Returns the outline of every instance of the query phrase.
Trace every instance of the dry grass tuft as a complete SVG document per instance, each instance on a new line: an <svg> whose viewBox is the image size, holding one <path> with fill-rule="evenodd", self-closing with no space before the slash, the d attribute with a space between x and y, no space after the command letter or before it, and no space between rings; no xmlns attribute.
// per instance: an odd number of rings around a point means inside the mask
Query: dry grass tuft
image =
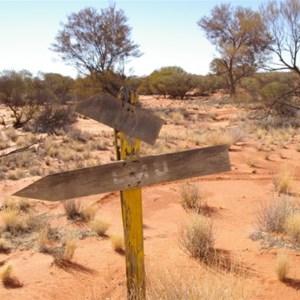
<svg viewBox="0 0 300 300"><path fill-rule="evenodd" d="M65 261L71 261L73 259L77 245L76 244L76 240L74 239L67 239L64 245L63 252L62 260L63 259Z"/></svg>
<svg viewBox="0 0 300 300"><path fill-rule="evenodd" d="M5 209L16 210L18 209L18 203L15 198L6 198L4 202L4 207Z"/></svg>
<svg viewBox="0 0 300 300"><path fill-rule="evenodd" d="M286 253L282 251L283 252L278 253L277 255L275 269L277 276L280 281L284 281L287 277L287 274L290 266L289 259Z"/></svg>
<svg viewBox="0 0 300 300"><path fill-rule="evenodd" d="M196 214L194 213L189 216L187 221L180 227L179 232L178 238L180 245L183 250L187 252L193 257L206 261L213 248L214 244L213 225L211 219L202 215Z"/></svg>
<svg viewBox="0 0 300 300"><path fill-rule="evenodd" d="M188 183L181 186L181 192L180 190L181 196L181 204L183 208L187 211L192 211L198 213L205 213L207 210L207 204L203 202L203 195L200 190L198 185L196 184L188 184Z"/></svg>
<svg viewBox="0 0 300 300"><path fill-rule="evenodd" d="M284 195L275 198L267 203L262 205L258 213L257 218L257 223L259 231L268 232L275 232L279 233L284 231L284 227L287 219L293 214L295 210L295 206L292 202L292 198L286 195Z"/></svg>
<svg viewBox="0 0 300 300"><path fill-rule="evenodd" d="M286 220L285 225L284 223L284 228L286 232L292 239L295 243L299 244L300 240L300 213L295 213L297 214L290 215Z"/></svg>
<svg viewBox="0 0 300 300"><path fill-rule="evenodd" d="M87 222L88 222L92 221L95 217L97 210L97 209L96 205L90 205L88 206L83 208L81 218L82 216L82 221Z"/></svg>
<svg viewBox="0 0 300 300"><path fill-rule="evenodd" d="M63 201L63 206L66 213L68 219L76 221L88 222L94 219L95 216L97 211L97 207L95 205L91 205L84 207L81 204L80 200L76 199L70 199L72 200L67 200Z"/></svg>
<svg viewBox="0 0 300 300"><path fill-rule="evenodd" d="M83 131L78 128L71 128L67 133L67 137L75 141L82 142L82 143L86 143L90 140L92 139L92 135L89 132Z"/></svg>
<svg viewBox="0 0 300 300"><path fill-rule="evenodd" d="M6 198L4 202L4 207L7 211L7 209L12 210L17 210L26 213L30 211L31 207L30 203L29 203L28 199L22 198L18 199L12 198Z"/></svg>
<svg viewBox="0 0 300 300"><path fill-rule="evenodd" d="M69 199L71 200L67 200L63 201L63 206L68 219L75 220L81 219L82 213L82 206L80 201L79 200Z"/></svg>
<svg viewBox="0 0 300 300"><path fill-rule="evenodd" d="M73 238L69 238L65 240L65 241L61 248L60 248L52 253L54 257L54 264L61 267L67 266L70 262L71 263L75 253L76 247L77 249L76 240Z"/></svg>
<svg viewBox="0 0 300 300"><path fill-rule="evenodd" d="M12 248L12 247L6 240L2 239L0 239L0 253L9 254Z"/></svg>
<svg viewBox="0 0 300 300"><path fill-rule="evenodd" d="M26 226L25 225L24 218L20 215L18 210L8 209L1 213L3 223L3 227L4 231L11 232L9 233L16 234L22 232L23 232Z"/></svg>
<svg viewBox="0 0 300 300"><path fill-rule="evenodd" d="M171 122L175 124L176 125L182 125L184 122L184 117L182 113L178 111L174 112L171 115Z"/></svg>
<svg viewBox="0 0 300 300"><path fill-rule="evenodd" d="M156 265L154 270L147 271L147 300L157 299L172 300L192 299L217 300L247 300L254 299L255 289L243 277L235 276L232 274L213 273L209 272L204 274L200 270L194 269L192 273L189 269L185 269L185 267L181 267L177 272L161 269L160 270Z"/></svg>
<svg viewBox="0 0 300 300"><path fill-rule="evenodd" d="M45 224L46 219L43 215L38 215L32 211L28 201L26 200L15 201L13 198L5 202L4 211L1 212L0 216L2 220L3 226L3 231L9 232L13 235L18 236L23 234L30 233L35 231L39 231Z"/></svg>
<svg viewBox="0 0 300 300"><path fill-rule="evenodd" d="M50 241L49 236L49 228L47 227L45 228L43 228L39 233L37 238L37 242L39 251L43 253L47 253L49 251L48 246Z"/></svg>
<svg viewBox="0 0 300 300"><path fill-rule="evenodd" d="M90 222L90 226L92 230L92 231L96 232L99 236L106 236L106 233L110 226L109 222L102 220L96 219Z"/></svg>
<svg viewBox="0 0 300 300"><path fill-rule="evenodd" d="M21 211L25 212L29 212L31 208L31 206L28 200L29 199L22 198L18 200L18 209Z"/></svg>
<svg viewBox="0 0 300 300"><path fill-rule="evenodd" d="M118 252L119 253L123 253L125 251L124 240L123 236L117 234L113 234L110 238L112 247L114 251Z"/></svg>
<svg viewBox="0 0 300 300"><path fill-rule="evenodd" d="M285 168L274 178L273 182L275 189L276 192L281 193L287 194L291 192L291 190L293 182L293 175L291 170L287 168Z"/></svg>
<svg viewBox="0 0 300 300"><path fill-rule="evenodd" d="M0 277L3 284L5 288L19 288L23 286L23 285L17 278L12 275L12 269L11 265L6 265L8 266L3 266L1 270L0 271Z"/></svg>
<svg viewBox="0 0 300 300"><path fill-rule="evenodd" d="M205 139L206 144L213 146L218 145L227 145L230 149L230 147L238 142L243 140L245 136L245 132L241 129L240 128L236 128L234 129L230 129L211 132L206 134Z"/></svg>

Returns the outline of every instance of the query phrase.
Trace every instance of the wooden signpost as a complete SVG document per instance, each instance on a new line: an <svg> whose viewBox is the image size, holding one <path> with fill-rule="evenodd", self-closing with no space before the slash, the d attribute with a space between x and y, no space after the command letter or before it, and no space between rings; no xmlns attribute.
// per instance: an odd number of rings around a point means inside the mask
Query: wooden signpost
<svg viewBox="0 0 300 300"><path fill-rule="evenodd" d="M140 147L140 139L153 145L164 121L150 113L136 107L137 95L133 92L126 90L121 100L108 95L94 96L80 103L76 110L81 113L114 128L115 134L116 155L119 161L99 166L75 170L49 175L15 193L16 196L54 201L63 200L114 191L121 191L121 203L125 246L127 287L128 299L145 299L145 282L144 259L143 232L142 205L141 187L160 183L230 171L230 164L227 146L217 146L146 157L139 157Z"/></svg>

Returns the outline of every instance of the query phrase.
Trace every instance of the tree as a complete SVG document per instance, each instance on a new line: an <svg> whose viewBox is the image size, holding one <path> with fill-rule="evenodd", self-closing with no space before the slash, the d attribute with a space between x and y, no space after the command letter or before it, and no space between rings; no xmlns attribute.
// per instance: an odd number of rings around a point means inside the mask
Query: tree
<svg viewBox="0 0 300 300"><path fill-rule="evenodd" d="M46 89L50 90L54 94L55 98L58 102L62 104L66 104L72 98L71 91L72 86L74 81L71 77L65 76L59 74L53 73L44 73L42 76L44 84Z"/></svg>
<svg viewBox="0 0 300 300"><path fill-rule="evenodd" d="M299 79L300 75L300 69L298 65L298 61L300 48L300 0L283 0L281 1L270 1L261 7L261 14L270 34L272 38L272 42L269 46L269 49L274 55L277 60L272 62L269 67L272 70L288 70L294 73ZM293 117L298 117L300 106L300 95L299 80L292 80L291 80L288 85L290 89L284 92L271 102L270 109L274 111L274 110L282 116Z"/></svg>
<svg viewBox="0 0 300 300"><path fill-rule="evenodd" d="M6 70L0 73L0 101L8 106L11 110L13 114L15 119L14 123L14 127L17 128L21 127L31 120L38 109L38 102L36 97L35 92L32 75L27 71L24 70L19 72L8 70Z"/></svg>
<svg viewBox="0 0 300 300"><path fill-rule="evenodd" d="M194 86L193 77L182 69L182 68L175 66L169 67L164 67L151 73L148 79L148 84L152 93L162 95L165 97L168 95L174 98L178 97L182 99L184 98L187 92L191 90Z"/></svg>
<svg viewBox="0 0 300 300"><path fill-rule="evenodd" d="M95 95L101 93L101 87L100 87L98 79L94 73L90 75L86 76L77 78L74 82L73 86L72 87L72 93L76 96L77 100L82 100Z"/></svg>
<svg viewBox="0 0 300 300"><path fill-rule="evenodd" d="M269 46L269 50L273 53L278 60L278 62L273 62L271 69L274 70L290 70L294 72L300 77L300 71L299 66L297 66L300 47L300 0L285 0L280 2L274 1L269 1L268 3L261 7L261 12L263 19L272 38L272 42Z"/></svg>
<svg viewBox="0 0 300 300"><path fill-rule="evenodd" d="M93 8L86 8L81 10L77 13L72 13L68 18L67 23L62 24L62 28L58 33L56 37L56 41L52 46L52 50L60 54L63 60L72 65L81 73L96 74L102 85L103 90L114 93L116 88L120 85L120 79L124 78L124 65L129 57L139 57L141 53L138 45L131 40L131 29L127 24L127 18L122 10L117 10L115 4L111 4L108 8L102 9L98 12Z"/></svg>
<svg viewBox="0 0 300 300"><path fill-rule="evenodd" d="M197 23L204 31L208 39L215 45L220 57L213 60L211 64L211 68L216 74L224 76L227 82L231 95L235 95L237 85L242 78L253 74L257 69L261 67L268 54L268 46L270 42L270 38L267 31L264 23L263 23L259 13L255 12L248 8L240 7L233 8L228 4L222 4L213 8L210 16L201 18Z"/></svg>

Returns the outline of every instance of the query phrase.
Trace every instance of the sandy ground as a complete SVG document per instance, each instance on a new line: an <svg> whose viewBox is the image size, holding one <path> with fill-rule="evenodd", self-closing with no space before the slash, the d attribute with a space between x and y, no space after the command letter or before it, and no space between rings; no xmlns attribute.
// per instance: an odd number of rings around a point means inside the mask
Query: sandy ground
<svg viewBox="0 0 300 300"><path fill-rule="evenodd" d="M291 166L294 171L293 195L297 198L300 194L300 153L296 149L295 144L291 143L282 149L272 151L268 159L264 159L264 153L257 150L256 142L249 140L233 146L230 152L232 172L188 180L191 183L197 183L205 195L205 200L211 209L216 238L215 247L227 254L231 261L240 261L250 287L255 291L253 299L293 300L300 299L300 253L294 250L287 250L291 263L287 282L279 282L274 271L278 248L262 248L260 241L254 241L248 237L256 230L256 218L259 207L274 197L273 177L285 166ZM22 288L10 289L0 286L0 299L44 299L126 299L125 257L112 249L109 238L89 237L79 240L73 261L76 262L71 268L62 269L53 264L53 259L50 255L39 253L35 248L29 249L21 247L9 254L0 254L0 262L13 265L13 273L23 284ZM143 188L144 241L146 269L163 268L170 270L176 267L180 269L189 269L192 274L195 270L206 271L206 267L182 251L178 244L178 227L189 216L180 204L180 191L183 181L176 182ZM122 226L120 202L118 193L81 198L83 203L96 203L98 207L97 216L108 220L111 226L107 234L122 233ZM28 178L17 181L0 180L0 203L16 191L32 182L38 178ZM229 115L238 113L236 108L219 108L214 111L217 116L215 122L203 123L203 126L223 127L227 125ZM33 201L36 210L59 214L63 213L62 204L55 202ZM171 104L169 100L145 99L145 106L164 108ZM88 130L111 130L88 120L82 120L82 128ZM250 157L255 157L255 162L250 165L246 163ZM75 223L74 228L79 230L86 225ZM200 108L202 114L211 113L210 109L204 110ZM170 130L175 125L166 125L165 130ZM182 101L175 104L182 108ZM58 217L55 222L59 224L60 220Z"/></svg>

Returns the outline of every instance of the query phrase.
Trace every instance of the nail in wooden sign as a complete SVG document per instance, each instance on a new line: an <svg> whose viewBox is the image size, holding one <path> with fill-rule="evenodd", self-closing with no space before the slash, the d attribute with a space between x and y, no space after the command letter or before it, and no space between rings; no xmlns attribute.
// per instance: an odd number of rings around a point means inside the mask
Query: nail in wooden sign
<svg viewBox="0 0 300 300"><path fill-rule="evenodd" d="M53 201L62 200L109 192L124 190L183 179L207 175L221 172L230 171L230 163L228 153L228 148L225 146L216 146L154 156L148 156L133 160L119 161L94 167L80 169L49 175L41 179L19 191L14 194L16 196L32 198Z"/></svg>
<svg viewBox="0 0 300 300"><path fill-rule="evenodd" d="M108 94L94 96L80 102L76 108L76 112L80 113L90 118L100 122L117 130L123 132L129 136L139 139L150 144L154 144L161 128L165 121L145 110L139 108L129 103L120 100Z"/></svg>

